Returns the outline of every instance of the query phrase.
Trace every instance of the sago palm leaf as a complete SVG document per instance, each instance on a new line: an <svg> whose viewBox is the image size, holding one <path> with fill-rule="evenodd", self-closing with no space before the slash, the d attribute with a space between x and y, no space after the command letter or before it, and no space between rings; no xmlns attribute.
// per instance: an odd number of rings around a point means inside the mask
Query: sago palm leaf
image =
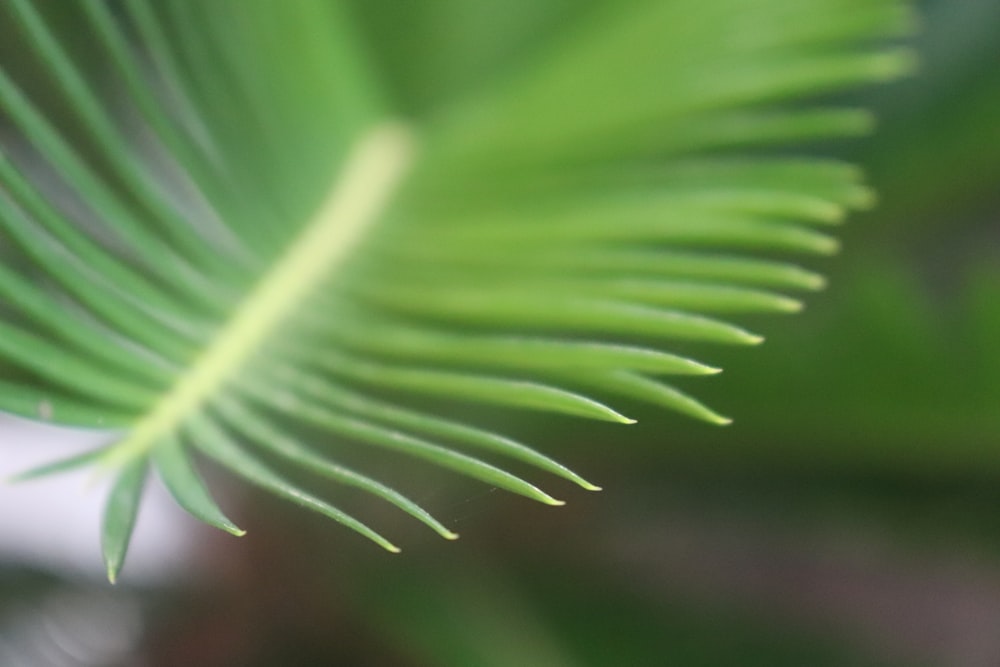
<svg viewBox="0 0 1000 667"><path fill-rule="evenodd" d="M910 18L897 0L636 0L577 3L348 3L337 0L100 1L61 3L7 0L0 11L12 34L0 74L3 145L0 176L1 410L60 424L114 430L111 444L28 474L48 473L87 464L116 475L104 524L104 552L111 579L121 568L148 469L155 469L182 507L211 525L240 534L213 502L193 463L198 451L255 484L335 519L395 552L392 542L279 472L290 465L375 494L452 539L455 534L399 492L336 462L338 449L369 445L421 459L548 504L561 503L498 464L508 458L595 488L556 462L518 442L415 408L410 396L552 412L624 423L633 421L591 395L643 400L717 424L729 421L659 378L714 373L716 369L661 349L675 343L755 344L761 338L719 318L743 312L794 312L800 303L785 293L819 288L820 276L773 258L779 252L830 254L836 247L828 227L872 198L851 166L766 147L864 133L871 123L867 113L829 101L838 90L895 77L909 66L909 55L883 43L906 30ZM330 437L319 443L295 435L303 425Z"/></svg>

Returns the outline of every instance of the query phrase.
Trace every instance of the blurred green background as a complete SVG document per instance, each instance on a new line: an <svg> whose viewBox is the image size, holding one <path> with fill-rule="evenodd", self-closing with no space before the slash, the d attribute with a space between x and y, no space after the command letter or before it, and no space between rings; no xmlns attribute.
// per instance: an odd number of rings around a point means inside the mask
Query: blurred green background
<svg viewBox="0 0 1000 667"><path fill-rule="evenodd" d="M844 252L817 265L831 281L800 316L750 322L769 339L759 350L711 350L703 359L727 370L719 379L690 381L684 386L736 421L718 429L638 405L631 409L640 422L631 428L544 418L503 424L503 431L537 444L606 488L600 495L560 489L570 505L557 511L469 485L418 498L464 535L459 544L439 544L405 523L384 519L410 545L404 557L388 557L314 518L248 493L234 519L252 515L255 530L241 541L206 533L195 554L205 567L169 586L122 585L113 590L12 562L0 571L0 655L17 656L29 632L43 632L51 600L84 600L129 637L127 665L384 665L449 667L502 666L705 665L906 665L988 667L1000 665L1000 214L1000 4L994 0L923 1L919 75L857 96L881 118L876 137L844 145L813 147L864 164L881 201L875 211L852 218L842 231Z"/></svg>

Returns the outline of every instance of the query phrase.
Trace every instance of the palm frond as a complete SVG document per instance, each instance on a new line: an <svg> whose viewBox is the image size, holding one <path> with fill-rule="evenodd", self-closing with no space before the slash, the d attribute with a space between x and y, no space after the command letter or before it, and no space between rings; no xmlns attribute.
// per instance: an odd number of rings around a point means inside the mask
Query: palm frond
<svg viewBox="0 0 1000 667"><path fill-rule="evenodd" d="M897 77L911 66L910 54L885 42L908 31L911 17L898 0L646 1L539 4L493 35L458 1L409 6L332 0L48 3L10 0L0 11L24 47L0 62L0 111L5 132L0 157L0 295L0 409L59 424L116 429L112 444L40 472L92 464L117 476L105 520L105 557L112 580L122 565L148 467L154 468L183 508L210 524L240 534L213 502L193 463L199 451L250 482L341 522L392 551L398 549L373 529L306 490L276 460L378 495L450 539L454 533L396 490L335 462L337 451L300 440L291 425L303 423L340 441L391 449L549 504L561 502L485 457L527 463L591 489L596 487L541 453L513 440L378 395L433 397L629 423L634 421L592 395L644 400L713 423L729 421L659 377L711 374L717 369L660 348L676 341L748 346L762 339L722 318L741 313L793 312L801 307L795 292L822 287L822 277L776 258L779 253L827 254L837 249L830 227L873 200L855 168L826 159L793 157L772 146L859 134L872 124L865 112L831 103L842 89Z"/></svg>

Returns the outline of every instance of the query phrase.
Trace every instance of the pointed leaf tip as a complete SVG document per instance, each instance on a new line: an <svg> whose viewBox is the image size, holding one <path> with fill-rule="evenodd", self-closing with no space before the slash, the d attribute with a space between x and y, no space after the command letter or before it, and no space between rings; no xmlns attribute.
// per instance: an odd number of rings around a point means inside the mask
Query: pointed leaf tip
<svg viewBox="0 0 1000 667"><path fill-rule="evenodd" d="M153 452L155 467L168 490L181 507L193 516L206 523L236 537L241 537L247 533L231 521L216 504L180 441L174 438L161 441Z"/></svg>
<svg viewBox="0 0 1000 667"><path fill-rule="evenodd" d="M109 581L114 584L125 560L131 540L146 479L147 463L143 458L127 466L119 472L106 502L104 513L101 545Z"/></svg>
<svg viewBox="0 0 1000 667"><path fill-rule="evenodd" d="M779 312L786 313L800 313L804 308L804 303L800 300L789 298L783 298L776 302L776 305Z"/></svg>
<svg viewBox="0 0 1000 667"><path fill-rule="evenodd" d="M878 195L872 188L861 186L851 199L850 204L860 210L865 211L873 209L878 204Z"/></svg>
<svg viewBox="0 0 1000 667"><path fill-rule="evenodd" d="M587 491L600 491L602 487L600 487L573 473L570 479L580 487Z"/></svg>
<svg viewBox="0 0 1000 667"><path fill-rule="evenodd" d="M821 240L818 240L815 246L817 251L821 254L828 255L834 255L840 252L841 248L841 244L839 240L830 237L826 237Z"/></svg>

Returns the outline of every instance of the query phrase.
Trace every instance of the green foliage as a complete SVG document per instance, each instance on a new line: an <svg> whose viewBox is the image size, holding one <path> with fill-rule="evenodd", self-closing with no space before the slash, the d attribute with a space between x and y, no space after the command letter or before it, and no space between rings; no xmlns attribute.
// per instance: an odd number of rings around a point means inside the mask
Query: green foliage
<svg viewBox="0 0 1000 667"><path fill-rule="evenodd" d="M596 667L611 664L683 664L691 667L727 665L776 666L824 665L848 667L876 664L805 631L772 628L760 619L710 613L689 603L682 606L667 596L655 601L642 594L647 581L637 582L622 573L610 574L605 569L576 566L572 574L554 566L508 571L489 563L464 566L446 587L426 587L418 582L432 580L433 567L409 576L393 575L390 585L376 586L374 580L356 594L370 622L377 626L387 645L397 645L427 664L442 667L473 665L504 667L508 665ZM581 579L591 583L585 588L578 585ZM460 626L468 631L457 633L452 630Z"/></svg>
<svg viewBox="0 0 1000 667"><path fill-rule="evenodd" d="M211 525L240 533L213 503L191 461L199 451L257 486L323 513L393 551L398 548L363 522L321 499L283 471L290 466L373 493L451 539L454 534L412 501L377 481L334 462L342 442L391 449L552 505L562 502L472 451L528 463L592 489L596 487L540 453L494 433L446 420L408 402L432 397L630 423L604 397L639 399L717 424L729 421L659 377L710 374L717 370L677 354L690 343L755 344L762 338L727 321L732 314L795 311L800 302L786 293L822 287L821 277L776 258L783 253L829 254L837 248L829 228L873 199L855 168L836 161L783 155L777 145L855 135L870 128L867 113L829 101L849 87L892 79L910 68L910 55L883 42L908 31L911 17L897 0L763 0L752 7L734 0L541 3L498 25L471 19L461 3L348 5L334 0L80 3L71 7L11 0L0 12L19 26L24 53L0 69L0 113L14 131L0 154L0 232L3 236L0 409L61 424L116 429L110 445L72 460L118 476L105 521L105 554L112 580L123 562L147 466L152 464L182 506ZM298 436L303 426L338 442L334 448Z"/></svg>

